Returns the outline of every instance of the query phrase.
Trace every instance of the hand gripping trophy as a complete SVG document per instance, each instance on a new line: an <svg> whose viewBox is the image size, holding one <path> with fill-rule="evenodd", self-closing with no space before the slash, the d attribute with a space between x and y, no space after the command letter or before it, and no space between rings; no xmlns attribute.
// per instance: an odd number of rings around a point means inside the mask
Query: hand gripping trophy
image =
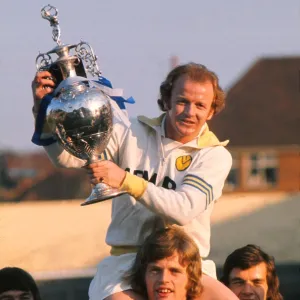
<svg viewBox="0 0 300 300"><path fill-rule="evenodd" d="M39 54L36 59L37 70L48 70L55 78L58 84L46 109L46 120L58 142L67 151L76 157L87 161L87 164L97 161L109 142L112 130L112 109L109 96L103 90L97 82L87 78L86 72L90 73L93 77L102 75L96 63L97 58L89 44L81 41L79 44L71 45L66 45L61 43L57 9L51 5L47 5L41 11L42 17L50 22L52 29L52 38L58 44L55 48L43 54ZM125 193L104 183L99 183L93 189L91 194L82 205L86 205L106 200ZM51 54L55 54L59 57L54 61L52 59ZM69 53L73 51L73 56Z"/></svg>

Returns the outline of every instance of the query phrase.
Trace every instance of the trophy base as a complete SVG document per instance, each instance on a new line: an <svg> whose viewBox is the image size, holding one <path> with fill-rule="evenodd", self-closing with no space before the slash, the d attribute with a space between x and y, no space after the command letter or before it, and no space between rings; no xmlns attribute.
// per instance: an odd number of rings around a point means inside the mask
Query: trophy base
<svg viewBox="0 0 300 300"><path fill-rule="evenodd" d="M126 193L125 191L120 191L119 189L110 187L110 186L104 183L98 183L93 189L91 194L90 195L81 205L82 206L90 205L91 204L104 201Z"/></svg>

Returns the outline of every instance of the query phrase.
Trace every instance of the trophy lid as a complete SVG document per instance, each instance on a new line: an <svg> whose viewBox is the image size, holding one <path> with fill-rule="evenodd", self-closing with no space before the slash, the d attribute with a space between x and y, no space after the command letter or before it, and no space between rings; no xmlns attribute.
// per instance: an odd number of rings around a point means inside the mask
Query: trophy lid
<svg viewBox="0 0 300 300"><path fill-rule="evenodd" d="M61 41L61 31L59 26L58 13L57 8L49 4L41 9L42 18L48 20L52 29L52 38L58 44L53 49L43 54L39 54L36 59L36 66L37 70L50 70L54 66L55 70L61 69L60 70L61 75L57 75L63 79L69 77L78 76L78 75L87 77L85 73L89 72L93 76L101 76L101 72L97 64L97 57L94 53L92 47L87 43L82 41L77 44L63 44ZM52 54L55 54L59 57L54 61L52 59ZM72 49L72 54L70 53Z"/></svg>

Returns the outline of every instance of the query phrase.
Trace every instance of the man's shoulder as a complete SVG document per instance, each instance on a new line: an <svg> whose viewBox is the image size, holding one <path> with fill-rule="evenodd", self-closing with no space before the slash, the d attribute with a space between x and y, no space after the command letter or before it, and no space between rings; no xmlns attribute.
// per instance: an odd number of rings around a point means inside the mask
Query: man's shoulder
<svg viewBox="0 0 300 300"><path fill-rule="evenodd" d="M199 156L201 159L202 160L211 160L219 163L226 164L230 165L231 167L232 161L232 156L231 154L226 147L220 145L218 146L209 147L202 149L200 149L199 152Z"/></svg>
<svg viewBox="0 0 300 300"><path fill-rule="evenodd" d="M219 145L217 146L211 147L211 151L213 151L215 155L219 155L225 157L232 158L231 154L228 149L224 146L223 145Z"/></svg>
<svg viewBox="0 0 300 300"><path fill-rule="evenodd" d="M136 129L143 130L148 127L147 125L142 122L140 122L139 117L131 117L130 119L131 129Z"/></svg>
<svg viewBox="0 0 300 300"><path fill-rule="evenodd" d="M160 126L161 124L161 116L157 118L149 118L145 116L136 116L138 117L134 117L130 118L130 121L132 130L141 130L152 131L152 130L156 131L156 128Z"/></svg>
<svg viewBox="0 0 300 300"><path fill-rule="evenodd" d="M129 135L132 136L138 137L139 139L143 138L148 139L148 138L155 130L146 124L142 122L136 117L131 117L130 120Z"/></svg>

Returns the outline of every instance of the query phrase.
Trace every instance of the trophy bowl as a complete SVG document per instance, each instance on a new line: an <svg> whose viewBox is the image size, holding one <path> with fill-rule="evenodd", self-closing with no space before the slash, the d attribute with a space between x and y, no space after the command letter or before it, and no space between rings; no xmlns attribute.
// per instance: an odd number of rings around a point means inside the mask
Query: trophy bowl
<svg viewBox="0 0 300 300"><path fill-rule="evenodd" d="M46 112L46 120L52 131L56 135L58 143L68 152L74 156L85 161L89 164L99 160L109 141L112 131L113 126L112 121L112 110L109 96L102 91L95 83L84 78L82 80L67 84L61 83L62 87L56 92L56 96L52 98ZM125 193L104 183L98 183L93 189L91 194L82 205L86 205L106 200Z"/></svg>

